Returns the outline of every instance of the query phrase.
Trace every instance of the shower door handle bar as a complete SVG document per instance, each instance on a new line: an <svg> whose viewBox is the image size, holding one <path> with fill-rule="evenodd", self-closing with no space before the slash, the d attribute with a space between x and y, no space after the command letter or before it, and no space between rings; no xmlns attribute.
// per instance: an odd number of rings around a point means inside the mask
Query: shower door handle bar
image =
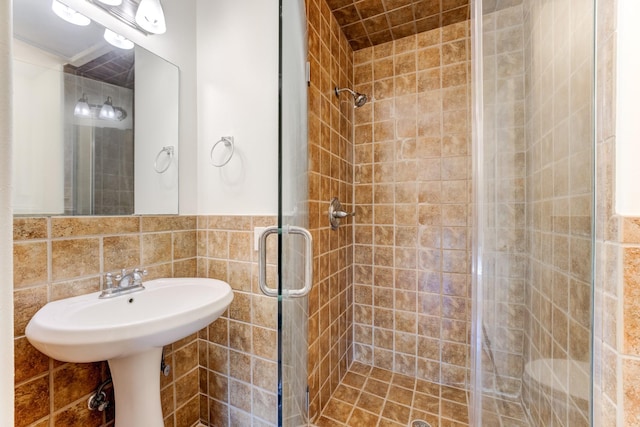
<svg viewBox="0 0 640 427"><path fill-rule="evenodd" d="M304 266L304 285L302 288L290 290L286 289L283 289L283 295L294 298L305 297L311 290L313 282L313 246L312 244L313 240L311 234L307 229L295 226L288 226L286 230L290 234L295 234L303 236L305 241Z"/></svg>
<svg viewBox="0 0 640 427"><path fill-rule="evenodd" d="M272 288L267 285L266 272L266 245L267 237L272 234L294 234L303 236L305 240L304 266L305 270L304 277L304 287L297 289L282 289L282 296L286 297L297 298L306 296L310 292L313 282L313 248L312 244L313 240L309 231L304 228L295 226L287 226L282 229L276 226L272 226L264 229L259 239L259 285L262 292L268 296L279 296L278 289Z"/></svg>

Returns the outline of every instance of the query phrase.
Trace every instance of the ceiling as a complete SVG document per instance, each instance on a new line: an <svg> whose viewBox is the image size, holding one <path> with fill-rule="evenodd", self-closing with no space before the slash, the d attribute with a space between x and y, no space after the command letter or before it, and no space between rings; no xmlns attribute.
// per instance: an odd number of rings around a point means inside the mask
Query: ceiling
<svg viewBox="0 0 640 427"><path fill-rule="evenodd" d="M130 89L134 89L135 83L135 59L134 50L125 50L113 49L113 50L78 67L68 64L65 65L64 72L123 87Z"/></svg>
<svg viewBox="0 0 640 427"><path fill-rule="evenodd" d="M326 0L329 6L347 38L352 48L356 50L376 45L426 31L464 21L470 19L469 0Z"/></svg>

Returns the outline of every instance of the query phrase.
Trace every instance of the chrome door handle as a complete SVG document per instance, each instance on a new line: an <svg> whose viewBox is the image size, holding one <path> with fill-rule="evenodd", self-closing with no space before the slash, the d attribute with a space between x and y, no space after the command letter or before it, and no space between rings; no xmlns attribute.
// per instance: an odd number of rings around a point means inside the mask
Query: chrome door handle
<svg viewBox="0 0 640 427"><path fill-rule="evenodd" d="M311 290L313 282L313 254L312 237L309 231L303 227L291 226L287 226L287 233L301 235L305 238L305 256L304 254L305 271L304 286L299 289L295 289L291 290L287 289L283 290L283 295L288 297L297 298L306 296Z"/></svg>
<svg viewBox="0 0 640 427"><path fill-rule="evenodd" d="M290 290L286 289L282 289L282 296L287 297L296 298L305 296L310 292L313 282L313 256L312 237L309 231L304 228L295 226L286 226L280 231L277 226L272 226L264 229L259 240L259 285L262 292L268 296L278 296L278 290L268 286L266 282L266 241L268 236L272 234L293 234L302 235L305 240L305 274L304 285L302 288Z"/></svg>
<svg viewBox="0 0 640 427"><path fill-rule="evenodd" d="M278 289L271 288L267 285L266 280L266 241L268 236L272 234L276 234L279 232L279 228L276 226L271 226L264 229L259 239L259 285L261 290L265 295L270 296L278 296Z"/></svg>

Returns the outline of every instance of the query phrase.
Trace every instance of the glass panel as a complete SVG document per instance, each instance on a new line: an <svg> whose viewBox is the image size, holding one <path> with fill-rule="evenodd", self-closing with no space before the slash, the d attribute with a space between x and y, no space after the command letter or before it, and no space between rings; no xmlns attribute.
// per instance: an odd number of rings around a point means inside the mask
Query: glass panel
<svg viewBox="0 0 640 427"><path fill-rule="evenodd" d="M285 0L280 2L281 13L280 64L281 77L280 124L280 135L279 226L285 232L280 234L279 269L279 402L278 421L281 426L307 425L307 323L308 317L307 298L287 298L282 295L284 290L302 288L304 284L304 241L301 236L285 234L288 226L308 227L307 140L307 122L306 23L304 0Z"/></svg>
<svg viewBox="0 0 640 427"><path fill-rule="evenodd" d="M591 424L590 405L591 370L592 286L594 139L593 101L594 85L594 2L523 0L508 2L479 1L475 6L474 84L476 124L474 133L476 197L474 359L474 425L587 426Z"/></svg>

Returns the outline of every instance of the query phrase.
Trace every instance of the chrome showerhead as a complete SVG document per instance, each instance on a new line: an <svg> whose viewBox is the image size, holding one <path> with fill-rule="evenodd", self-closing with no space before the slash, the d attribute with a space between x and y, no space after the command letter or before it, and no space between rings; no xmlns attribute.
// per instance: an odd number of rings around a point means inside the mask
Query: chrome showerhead
<svg viewBox="0 0 640 427"><path fill-rule="evenodd" d="M354 107L358 108L363 106L368 100L368 99L367 95L356 92L348 88L341 88L335 87L335 93L338 97L341 92L346 91L351 94L354 99Z"/></svg>

